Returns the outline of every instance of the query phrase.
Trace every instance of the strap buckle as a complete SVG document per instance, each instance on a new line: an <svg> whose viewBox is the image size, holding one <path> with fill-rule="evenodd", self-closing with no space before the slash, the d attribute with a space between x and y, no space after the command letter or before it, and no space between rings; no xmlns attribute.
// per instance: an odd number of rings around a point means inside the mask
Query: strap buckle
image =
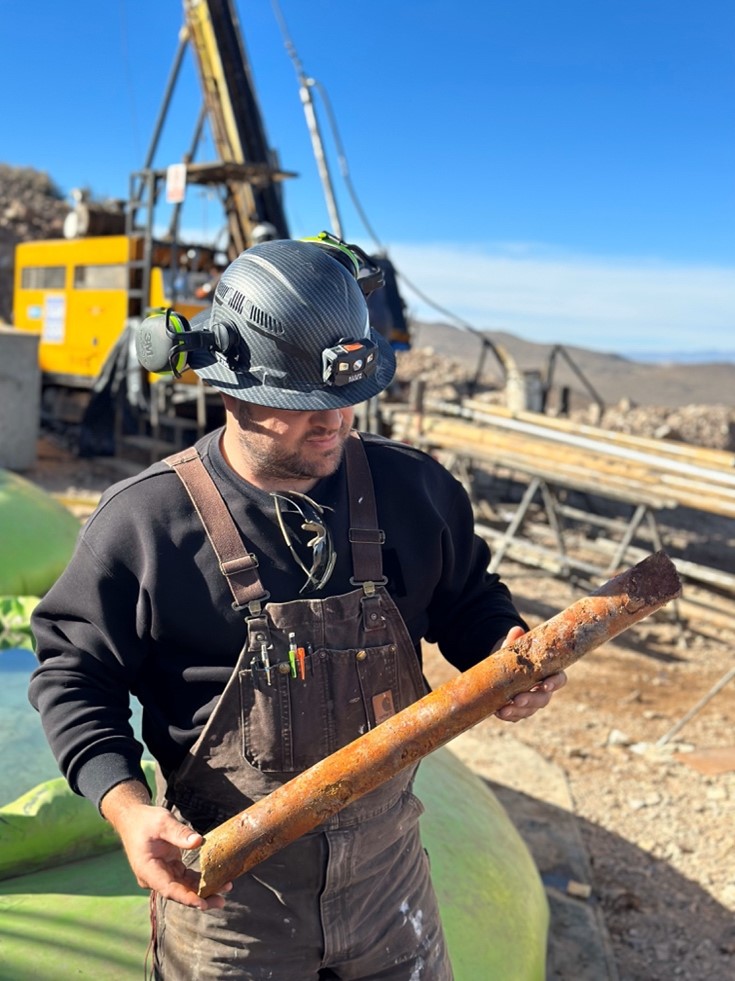
<svg viewBox="0 0 735 981"><path fill-rule="evenodd" d="M376 593L376 586L386 586L389 580L384 576L377 580L359 581L352 576L349 581L352 586L361 586L365 595L370 597Z"/></svg>
<svg viewBox="0 0 735 981"><path fill-rule="evenodd" d="M348 538L350 543L368 544L383 545L386 540L385 532L381 529L348 528Z"/></svg>

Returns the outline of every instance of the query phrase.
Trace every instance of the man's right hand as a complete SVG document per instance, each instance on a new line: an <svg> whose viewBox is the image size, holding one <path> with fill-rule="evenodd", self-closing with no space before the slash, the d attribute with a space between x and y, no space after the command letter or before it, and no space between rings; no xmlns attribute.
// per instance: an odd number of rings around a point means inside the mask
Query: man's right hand
<svg viewBox="0 0 735 981"><path fill-rule="evenodd" d="M139 781L127 781L116 786L105 795L101 804L101 812L120 836L131 868L140 886L153 890L163 897L200 910L223 908L225 901L223 895L219 894L203 898L198 896L199 874L193 870L187 869L181 858L181 851L200 847L203 843L203 837L178 821L165 808L152 805L147 786ZM228 892L233 886L228 882L222 889L222 893Z"/></svg>

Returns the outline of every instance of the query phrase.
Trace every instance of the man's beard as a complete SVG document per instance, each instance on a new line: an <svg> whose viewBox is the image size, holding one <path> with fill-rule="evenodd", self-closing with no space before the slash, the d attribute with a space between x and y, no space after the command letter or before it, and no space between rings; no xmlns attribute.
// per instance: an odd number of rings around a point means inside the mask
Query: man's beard
<svg viewBox="0 0 735 981"><path fill-rule="evenodd" d="M288 450L282 448L269 436L263 436L258 425L250 420L245 412L238 417L239 427L238 438L242 453L260 477L278 481L319 479L330 475L337 470L342 458L345 441L352 426L344 420L339 433L339 442L334 448L320 455L308 454L299 448ZM309 446L308 437L323 433L323 428L316 428L304 434L301 441L304 446Z"/></svg>

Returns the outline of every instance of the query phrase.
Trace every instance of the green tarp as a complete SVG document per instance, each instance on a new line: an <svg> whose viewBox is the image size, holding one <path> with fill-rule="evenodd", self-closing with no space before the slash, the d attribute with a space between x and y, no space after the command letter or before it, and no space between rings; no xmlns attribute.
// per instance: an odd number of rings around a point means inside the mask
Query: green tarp
<svg viewBox="0 0 735 981"><path fill-rule="evenodd" d="M7 878L0 882L0 980L11 981L141 981L148 940L148 899L136 884L119 849L109 829L89 803L73 796L62 780L52 780L0 810L0 867ZM424 761L419 771L418 792L427 806L421 829L429 855L457 981L544 981L548 910L543 887L529 853L493 793L448 750L440 750ZM46 867L63 859L67 864Z"/></svg>

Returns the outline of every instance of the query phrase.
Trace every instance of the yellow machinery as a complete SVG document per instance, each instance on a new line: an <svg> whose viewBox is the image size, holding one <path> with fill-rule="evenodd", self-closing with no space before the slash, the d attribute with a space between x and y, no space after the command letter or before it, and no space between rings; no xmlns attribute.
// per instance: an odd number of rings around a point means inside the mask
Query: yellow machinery
<svg viewBox="0 0 735 981"><path fill-rule="evenodd" d="M179 244L179 221L186 185L208 185L220 188L229 235L226 251L230 260L254 242L260 229L268 229L271 237L288 238L279 182L293 175L280 170L265 135L233 0L183 0L184 27L144 168L131 175L129 199L116 210L79 199L65 222L63 239L24 243L16 248L13 311L14 326L40 334L39 354L46 415L78 422L82 405L82 424L100 431L103 418L121 435L120 410L138 415L137 431L145 429L149 378L133 379L136 365L130 360L127 328L154 308L174 307L189 318L206 307L206 300L195 295L214 271L215 250ZM204 98L189 151L164 168L154 168L153 161L187 45L193 50ZM219 160L209 163L194 162L206 117L210 123ZM154 215L165 185L167 203L174 204L167 233L154 232ZM95 446L115 444L107 435L100 441L95 434L87 453L95 454ZM179 197L169 195L176 170ZM78 409L66 412L71 403Z"/></svg>
<svg viewBox="0 0 735 981"><path fill-rule="evenodd" d="M190 371L181 386L174 379L152 386L131 354L130 329L152 309L174 307L189 318L206 307L205 287L213 282L215 254L212 248L194 248L179 242L179 220L187 185L209 185L218 189L227 222L228 240L224 250L229 260L263 237L289 238L281 191L283 179L296 175L283 171L267 141L233 0L183 0L184 26L144 167L131 175L128 200L112 207L86 201L80 193L64 225L64 239L19 244L15 256L14 322L17 329L38 332L43 392L43 413L48 421L81 422L80 449L86 456L117 451L125 434L163 436L161 422L166 417L181 437L181 417L190 413L195 377ZM204 97L189 150L165 167L154 168L153 162L186 48L191 47ZM405 317L390 263L382 257L387 286L370 306L375 326L397 346L406 347L408 340ZM206 118L209 122L218 161L203 163L194 160ZM173 204L167 232L153 218L165 190L166 202ZM206 424L205 397L197 392L197 435Z"/></svg>
<svg viewBox="0 0 735 981"><path fill-rule="evenodd" d="M24 243L17 247L15 262L14 317L16 328L40 333L39 360L45 384L75 388L91 388L117 341L130 312L130 296L144 245L143 236L110 235ZM149 292L144 307L166 307L171 305L171 290L164 289L164 281L171 278L168 266L171 247L159 246L150 271ZM177 302L177 308L189 318L202 309L206 304L182 297Z"/></svg>

